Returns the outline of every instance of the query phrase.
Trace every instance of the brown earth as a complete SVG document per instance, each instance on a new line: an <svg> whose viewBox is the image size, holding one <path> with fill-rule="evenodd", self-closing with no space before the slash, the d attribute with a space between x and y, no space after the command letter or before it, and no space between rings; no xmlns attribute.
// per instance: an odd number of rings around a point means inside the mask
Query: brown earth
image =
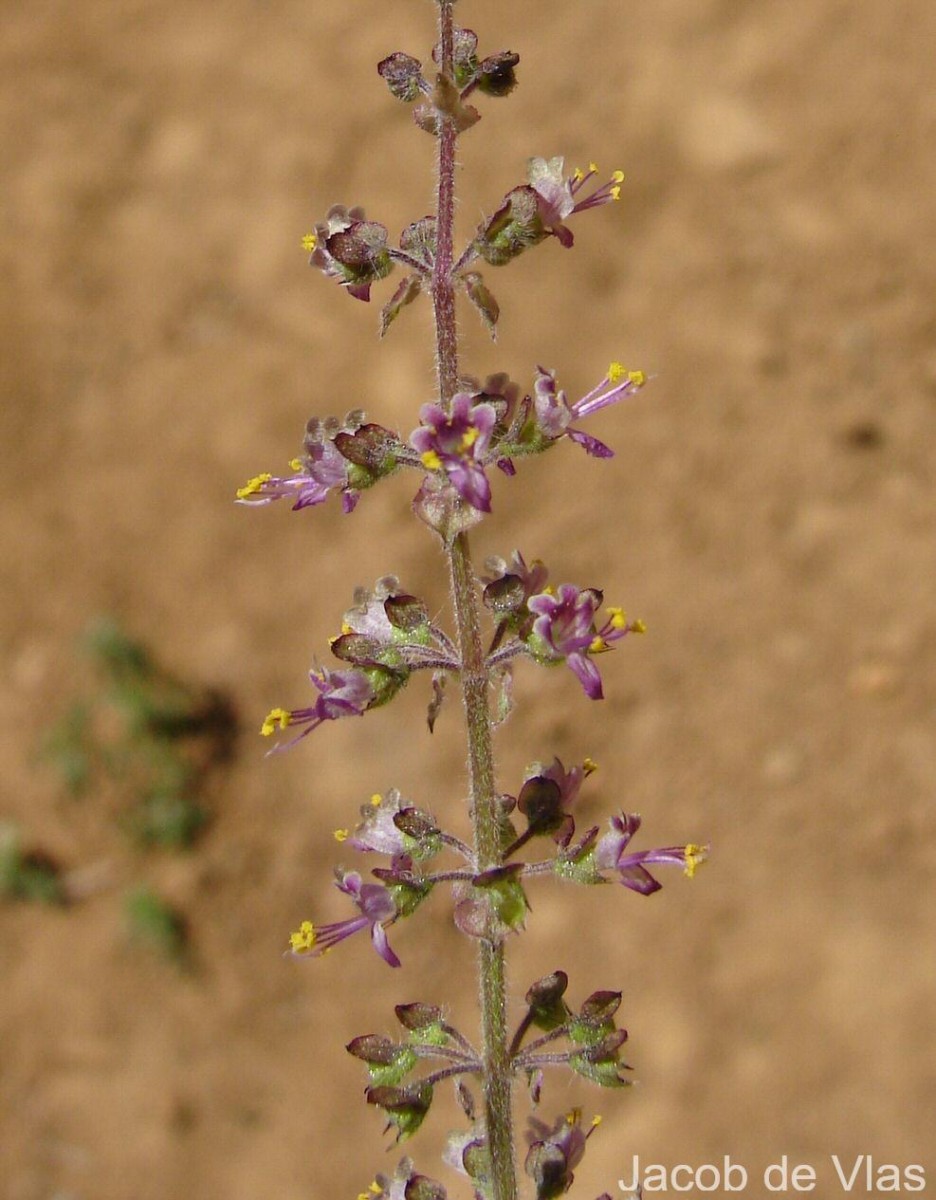
<svg viewBox="0 0 936 1200"><path fill-rule="evenodd" d="M374 62L395 48L428 57L431 5L354 3L6 0L2 2L2 439L4 444L1 810L31 841L98 883L67 911L9 904L0 909L0 1195L6 1200L297 1200L355 1195L397 1159L360 1096L364 1074L341 1048L356 1033L393 1030L393 1003L442 1000L473 1029L472 958L440 894L392 938L405 969L391 973L359 938L322 962L290 964L279 953L297 920L345 915L328 883L335 826L348 824L364 798L393 784L438 814L461 811L464 755L455 703L428 737L421 679L387 710L322 730L292 753L265 762L253 728L271 703L304 704L307 671L359 584L391 571L445 612L441 556L408 512L413 481L397 477L354 512L234 509L233 488L296 454L306 417L357 408L406 433L432 389L427 307L412 308L379 345L376 314L306 267L298 239L334 200L361 204L395 231L430 208L432 146L374 74ZM621 987L639 1089L602 1096L557 1077L544 1092L545 1117L578 1102L606 1117L578 1174L576 1195L614 1193L634 1154L670 1165L735 1159L752 1171L747 1196L766 1195L758 1175L783 1154L817 1168L819 1196L844 1195L829 1159L925 1164L933 1187L936 670L934 443L936 404L934 5L820 0L543 4L464 0L459 13L487 49L519 49L521 86L508 102L483 102L484 121L463 139L460 227L466 237L538 153L627 170L622 204L578 218L574 252L551 242L489 278L504 312L496 348L464 313L464 365L476 375L502 368L526 383L536 362L552 366L575 398L617 357L656 375L637 401L593 420L618 455L601 463L566 445L495 484L495 514L473 538L479 556L517 546L550 562L555 579L597 584L647 620L651 634L602 659L608 700L591 705L567 671L518 673L518 712L499 738L501 787L515 792L524 763L549 756L600 761L581 803L586 822L622 806L644 813L643 846L710 838L714 859L692 884L671 874L657 897L536 885L527 935L512 948L511 997L561 964L577 1001L597 987ZM96 798L64 802L34 748L73 694L75 637L100 612L114 613L181 676L232 690L248 729L208 833L191 855L133 851ZM120 896L143 879L187 913L197 968L184 975L125 943ZM453 1180L437 1159L443 1121L430 1121L409 1147L421 1170Z"/></svg>

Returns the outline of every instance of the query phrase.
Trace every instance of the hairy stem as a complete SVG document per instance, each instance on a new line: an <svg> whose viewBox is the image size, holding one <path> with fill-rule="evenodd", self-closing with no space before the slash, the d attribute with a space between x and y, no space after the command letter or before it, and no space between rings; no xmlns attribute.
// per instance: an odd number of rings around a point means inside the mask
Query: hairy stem
<svg viewBox="0 0 936 1200"><path fill-rule="evenodd" d="M477 867L481 870L502 864L494 775L491 720L488 699L490 677L481 637L477 592L466 532L456 536L448 551L452 596L455 613L468 746L470 800ZM504 944L480 940L479 973L485 1125L490 1156L494 1200L516 1200L517 1187L515 1171L511 1104L510 1059L507 1036ZM454 184L457 131L452 120L442 119L438 139L437 243L432 282L432 295L436 334L436 361L440 404L448 411L458 385L458 351L453 274ZM452 78L453 0L439 0L440 71Z"/></svg>

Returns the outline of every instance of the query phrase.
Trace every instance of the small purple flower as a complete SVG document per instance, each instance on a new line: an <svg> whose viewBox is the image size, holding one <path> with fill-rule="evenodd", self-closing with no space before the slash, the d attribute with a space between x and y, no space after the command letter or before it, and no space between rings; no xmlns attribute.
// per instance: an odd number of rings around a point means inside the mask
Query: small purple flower
<svg viewBox="0 0 936 1200"><path fill-rule="evenodd" d="M575 823L571 811L585 778L598 768L592 760L586 759L583 764L566 771L561 761L557 757L549 767L537 763L528 768L517 801L517 808L528 820L529 828L522 841L535 834L550 834L558 846L567 847L574 833Z"/></svg>
<svg viewBox="0 0 936 1200"><path fill-rule="evenodd" d="M438 403L424 405L420 411L421 426L411 434L411 445L420 453L423 465L430 471L444 470L451 484L466 502L481 512L491 512L491 489L484 470L483 460L496 420L496 409L489 403L474 403L474 398L469 392L455 394L449 415Z"/></svg>
<svg viewBox="0 0 936 1200"><path fill-rule="evenodd" d="M312 669L309 674L310 680L320 693L313 706L292 711L281 708L272 709L261 726L262 736L271 736L278 730L284 730L292 726L305 726L301 733L291 740L274 747L274 751L287 748L303 738L324 722L348 716L361 716L376 700L375 690L367 675L362 671L354 669L334 671Z"/></svg>
<svg viewBox="0 0 936 1200"><path fill-rule="evenodd" d="M640 620L628 621L620 608L608 608L609 618L601 628L596 627L595 617L604 595L596 589L580 589L571 584L562 584L555 592L549 590L532 597L528 602L528 609L536 615L532 633L548 651L547 661L564 660L576 675L590 699L603 699L600 674L589 656L609 649L611 644L632 632L643 632L645 627ZM535 646L531 651L535 657L540 657Z"/></svg>
<svg viewBox="0 0 936 1200"><path fill-rule="evenodd" d="M661 848L639 852L625 853L633 835L640 829L641 821L640 815L623 813L611 818L611 830L600 838L595 849L595 865L601 870L614 870L623 885L641 894L648 895L660 889L662 885L645 868L645 864L680 866L691 879L699 865L708 858L709 845L691 844Z"/></svg>
<svg viewBox="0 0 936 1200"><path fill-rule="evenodd" d="M570 427L572 422L635 394L647 380L643 372L626 370L620 363L612 362L601 382L581 399L570 405L565 392L557 387L554 371L538 367L534 385L534 409L537 427L547 439L552 440L565 436L583 447L588 454L598 457L612 457L614 452L597 438Z"/></svg>
<svg viewBox="0 0 936 1200"><path fill-rule="evenodd" d="M563 222L568 216L620 199L620 186L624 177L621 171L613 172L611 179L582 199L576 199L584 187L597 173L596 164L590 164L587 172L577 168L570 176L564 176L564 158L559 156L548 160L536 157L528 161L528 180L537 196L539 216L543 226L567 248L573 245L573 235Z"/></svg>
<svg viewBox="0 0 936 1200"><path fill-rule="evenodd" d="M265 505L284 498L293 499L293 511L323 503L332 489L343 488L343 508L346 513L352 511L357 499L357 493L347 490L349 464L329 439L309 446L309 453L305 457L292 460L290 464L293 474L285 477L277 477L265 472L249 480L236 494L237 502L250 505Z"/></svg>
<svg viewBox="0 0 936 1200"><path fill-rule="evenodd" d="M397 908L389 890L381 883L364 883L357 872L347 872L339 875L336 885L340 890L351 897L360 912L360 916L317 927L310 921L303 921L298 931L291 934L288 955L301 958L322 956L346 938L362 930L370 928L372 942L379 955L393 968L402 965L389 944L385 928L397 918Z"/></svg>
<svg viewBox="0 0 936 1200"><path fill-rule="evenodd" d="M362 852L374 852L396 858L403 855L407 848L407 838L394 822L394 818L408 806L396 788L390 788L384 797L376 793L367 805L362 808L362 821L350 835L335 837Z"/></svg>
<svg viewBox="0 0 936 1200"><path fill-rule="evenodd" d="M575 1109L558 1119L552 1128L535 1118L530 1119L531 1130L526 1136L531 1145L525 1162L525 1170L535 1180L537 1200L552 1200L568 1191L574 1179L573 1171L583 1159L588 1138L600 1122L600 1118L594 1118L587 1132L581 1128L581 1110Z"/></svg>

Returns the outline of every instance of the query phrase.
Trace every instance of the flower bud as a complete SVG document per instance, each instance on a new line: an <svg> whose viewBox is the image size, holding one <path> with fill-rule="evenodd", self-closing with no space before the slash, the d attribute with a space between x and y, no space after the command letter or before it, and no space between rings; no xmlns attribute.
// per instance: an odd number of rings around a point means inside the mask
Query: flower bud
<svg viewBox="0 0 936 1200"><path fill-rule="evenodd" d="M347 1051L367 1064L372 1084L383 1086L398 1086L419 1060L411 1048L399 1045L380 1035L372 1034L355 1037L346 1047Z"/></svg>
<svg viewBox="0 0 936 1200"><path fill-rule="evenodd" d="M407 1030L420 1035L419 1040L441 1041L446 1037L442 1031L443 1014L441 1008L420 1001L396 1005L394 1011L398 1020Z"/></svg>
<svg viewBox="0 0 936 1200"><path fill-rule="evenodd" d="M568 975L563 971L559 970L535 982L528 991L525 998L530 1010L530 1019L536 1027L548 1032L565 1023L569 1015L569 1009L563 998L568 985Z"/></svg>
<svg viewBox="0 0 936 1200"><path fill-rule="evenodd" d="M517 803L517 808L527 819L530 832L540 835L560 833L564 826L571 824L572 818L563 811L563 797L559 786L554 780L538 775L527 780L522 787Z"/></svg>
<svg viewBox="0 0 936 1200"><path fill-rule="evenodd" d="M593 993L583 1002L580 1012L582 1021L599 1027L603 1027L612 1020L619 1008L622 1000L622 993L618 991L600 990Z"/></svg>
<svg viewBox="0 0 936 1200"><path fill-rule="evenodd" d="M377 1086L368 1088L365 1094L367 1102L384 1110L388 1119L388 1127L396 1126L397 1131L397 1143L406 1140L416 1132L428 1113L433 1097L433 1090L430 1084L420 1083L408 1087L388 1086Z"/></svg>
<svg viewBox="0 0 936 1200"><path fill-rule="evenodd" d="M630 1082L620 1071L630 1069L627 1064L619 1061L618 1054L620 1047L628 1038L625 1030L616 1030L605 1037L569 1057L569 1065L578 1074L599 1086L615 1088L629 1086Z"/></svg>

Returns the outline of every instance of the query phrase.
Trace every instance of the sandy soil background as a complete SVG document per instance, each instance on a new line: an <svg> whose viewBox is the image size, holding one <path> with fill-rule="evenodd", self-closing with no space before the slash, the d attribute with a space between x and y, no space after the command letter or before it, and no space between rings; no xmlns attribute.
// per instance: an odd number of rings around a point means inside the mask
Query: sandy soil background
<svg viewBox="0 0 936 1200"><path fill-rule="evenodd" d="M364 1072L341 1048L356 1033L393 1030L393 1003L442 1000L471 1028L472 958L440 894L393 938L405 970L391 973L359 939L320 963L291 964L279 954L297 920L345 915L329 884L333 827L349 823L363 799L393 784L439 813L459 812L464 784L458 706L427 736L421 679L387 710L320 731L292 754L265 761L254 728L271 704L304 704L311 658L322 655L355 586L392 571L444 612L440 555L408 512L412 481L393 479L354 512L235 509L233 488L296 454L306 418L358 407L406 432L432 389L428 309L410 309L380 346L376 314L306 267L298 239L332 202L360 203L395 232L430 209L432 144L382 86L373 64L396 48L427 58L433 35L430 4L142 0L2 0L0 249L4 480L0 815L71 870L90 870L97 887L74 907L0 906L0 1195L6 1200L294 1200L355 1195L397 1159L360 1097ZM818 1196L842 1195L829 1158L924 1165L933 1180L936 646L934 509L936 174L935 8L925 0L664 0L563 5L463 0L459 18L480 32L482 50L518 49L521 86L463 139L460 227L466 237L539 152L626 170L623 203L579 219L573 253L551 242L489 278L504 312L496 348L464 313L464 367L529 380L535 362L555 367L574 398L616 357L657 376L636 402L592 422L618 456L596 463L568 445L495 485L495 513L474 538L479 555L519 548L551 563L554 578L598 585L648 621L651 634L603 660L608 700L591 705L568 672L519 672L519 711L500 736L501 787L515 791L524 763L553 755L601 763L582 800L583 820L626 806L644 813L645 845L711 839L714 861L691 883L671 875L657 896L536 886L528 934L512 950L511 995L561 964L577 1001L597 987L621 987L639 1088L608 1097L556 1078L544 1094L545 1117L579 1102L606 1118L579 1172L576 1195L612 1191L634 1155L668 1164L736 1160L757 1178L781 1154L816 1167ZM206 835L189 855L133 850L99 797L65 801L35 747L76 687L75 637L99 613L113 613L180 676L233 694L246 730ZM120 896L144 880L187 915L196 967L184 974L125 942ZM442 1120L409 1144L421 1170L455 1182L437 1162Z"/></svg>

